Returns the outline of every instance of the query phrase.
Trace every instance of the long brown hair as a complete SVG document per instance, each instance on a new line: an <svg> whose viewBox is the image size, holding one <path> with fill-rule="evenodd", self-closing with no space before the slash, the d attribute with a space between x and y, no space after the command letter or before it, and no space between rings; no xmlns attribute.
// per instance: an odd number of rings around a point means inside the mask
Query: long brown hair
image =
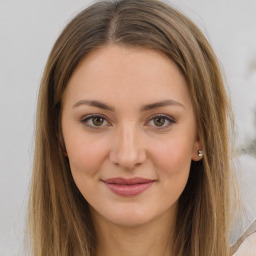
<svg viewBox="0 0 256 256"><path fill-rule="evenodd" d="M144 47L164 53L178 66L186 80L193 104L198 130L198 135L203 145L204 157L202 161L196 162L192 161L189 179L184 191L180 197L179 202L175 233L175 256L223 256L230 255L229 243L230 221L230 192L234 192L232 180L231 155L229 134L228 129L232 127L232 114L217 59L207 40L200 30L185 16L171 6L156 0L121 0L119 1L100 1L87 8L77 15L66 27L57 40L50 54L43 76L40 89L38 102L36 132L34 163L29 203L28 226L32 251L33 256L66 256L70 255L89 256L95 255L95 235L87 203L77 188L72 177L68 161L63 153L65 149L60 124L63 94L70 77L81 60L90 52L106 44L114 44L130 47Z"/></svg>

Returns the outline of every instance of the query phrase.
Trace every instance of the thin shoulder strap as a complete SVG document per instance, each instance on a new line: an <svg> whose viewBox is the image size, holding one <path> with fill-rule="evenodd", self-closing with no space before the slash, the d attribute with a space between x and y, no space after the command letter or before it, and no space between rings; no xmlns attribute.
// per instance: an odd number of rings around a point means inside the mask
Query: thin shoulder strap
<svg viewBox="0 0 256 256"><path fill-rule="evenodd" d="M244 240L253 233L256 232L256 218L254 221L242 235L235 243L231 248L232 256L235 253Z"/></svg>

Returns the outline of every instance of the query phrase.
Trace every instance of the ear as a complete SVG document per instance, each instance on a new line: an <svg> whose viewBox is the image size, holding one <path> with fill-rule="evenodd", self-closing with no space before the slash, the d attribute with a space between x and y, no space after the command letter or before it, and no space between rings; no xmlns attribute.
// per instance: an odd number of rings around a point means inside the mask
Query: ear
<svg viewBox="0 0 256 256"><path fill-rule="evenodd" d="M68 156L65 145L64 139L62 133L62 131L60 131L57 136L58 137L58 141L60 149L65 157L69 157Z"/></svg>
<svg viewBox="0 0 256 256"><path fill-rule="evenodd" d="M195 161L200 161L202 158L203 157L199 155L199 151L202 151L203 152L202 144L199 138L197 138L195 142L194 141L192 156L192 160Z"/></svg>
<svg viewBox="0 0 256 256"><path fill-rule="evenodd" d="M60 149L61 150L63 155L66 157L68 157L68 156L65 145L63 136L59 134L58 137L58 138Z"/></svg>
<svg viewBox="0 0 256 256"><path fill-rule="evenodd" d="M60 148L62 152L65 157L69 157L68 156L65 145L63 134L61 125L61 121L59 118L58 127L58 134L57 132L58 141Z"/></svg>

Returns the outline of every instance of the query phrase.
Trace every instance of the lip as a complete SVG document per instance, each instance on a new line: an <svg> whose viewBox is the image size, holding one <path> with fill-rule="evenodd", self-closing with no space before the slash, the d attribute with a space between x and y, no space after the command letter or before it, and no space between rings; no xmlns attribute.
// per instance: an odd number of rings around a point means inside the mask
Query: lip
<svg viewBox="0 0 256 256"><path fill-rule="evenodd" d="M112 178L104 180L102 180L107 187L114 193L121 196L133 196L141 194L143 192L149 188L155 181L155 180L138 177L136 177L128 179L120 177L115 177L117 178Z"/></svg>

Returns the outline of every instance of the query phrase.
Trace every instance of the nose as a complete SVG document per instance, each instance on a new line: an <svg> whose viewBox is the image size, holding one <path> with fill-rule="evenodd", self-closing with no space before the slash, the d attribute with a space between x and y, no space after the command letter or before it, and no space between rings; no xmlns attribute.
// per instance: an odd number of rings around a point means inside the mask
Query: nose
<svg viewBox="0 0 256 256"><path fill-rule="evenodd" d="M114 138L110 153L110 161L119 166L125 169L130 170L134 169L136 167L141 165L146 159L146 152L144 146L142 142L142 138L138 129L132 125L127 125L119 129L114 136Z"/></svg>

